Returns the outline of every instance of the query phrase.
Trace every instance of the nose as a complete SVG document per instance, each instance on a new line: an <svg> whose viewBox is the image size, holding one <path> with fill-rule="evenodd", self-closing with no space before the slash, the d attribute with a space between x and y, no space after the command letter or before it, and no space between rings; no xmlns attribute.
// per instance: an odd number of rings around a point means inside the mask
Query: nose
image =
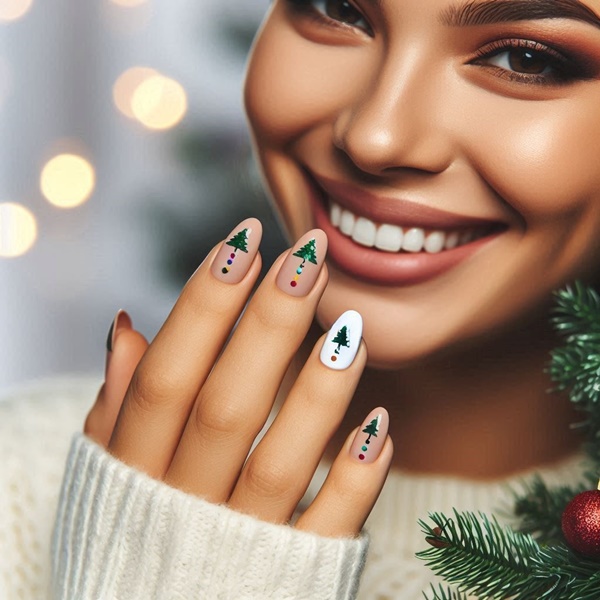
<svg viewBox="0 0 600 600"><path fill-rule="evenodd" d="M441 173L449 167L453 160L453 144L447 117L448 107L445 101L443 75L436 79L423 63L421 57L415 56L412 61L392 60L388 58L379 73L373 76L368 85L361 88L340 111L334 123L334 145L346 155L359 170L372 175L381 175L406 169L427 173Z"/></svg>

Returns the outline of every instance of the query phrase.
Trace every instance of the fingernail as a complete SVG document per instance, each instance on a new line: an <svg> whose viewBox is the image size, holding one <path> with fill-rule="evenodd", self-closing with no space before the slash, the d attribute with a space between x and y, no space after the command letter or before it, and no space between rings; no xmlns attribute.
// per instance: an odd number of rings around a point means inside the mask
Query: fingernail
<svg viewBox="0 0 600 600"><path fill-rule="evenodd" d="M363 321L361 315L353 309L345 312L338 318L329 331L323 344L320 355L321 362L326 366L335 370L343 370L349 367L352 363L358 351L362 337L363 325Z"/></svg>
<svg viewBox="0 0 600 600"><path fill-rule="evenodd" d="M108 333L106 345L107 352L112 352L117 333L123 329L132 329L132 322L130 317L126 311L120 308L112 322Z"/></svg>
<svg viewBox="0 0 600 600"><path fill-rule="evenodd" d="M226 238L218 252L211 267L211 271L215 278L223 282L233 284L239 283L246 275L255 257L259 247L262 235L262 224L255 218L250 218L241 222Z"/></svg>
<svg viewBox="0 0 600 600"><path fill-rule="evenodd" d="M323 266L327 250L327 236L323 231L316 229L310 231L301 237L292 248L281 267L276 280L277 286L283 291L290 295L297 297L306 296L312 289Z"/></svg>
<svg viewBox="0 0 600 600"><path fill-rule="evenodd" d="M386 409L379 407L370 412L359 429L352 443L350 450L350 454L360 462L369 463L373 462L378 458L385 443L389 427L389 416Z"/></svg>

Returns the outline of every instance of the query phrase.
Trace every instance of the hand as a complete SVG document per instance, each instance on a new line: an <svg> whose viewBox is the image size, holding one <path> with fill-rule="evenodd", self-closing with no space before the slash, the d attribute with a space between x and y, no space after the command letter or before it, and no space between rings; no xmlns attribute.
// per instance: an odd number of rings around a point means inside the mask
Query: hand
<svg viewBox="0 0 600 600"><path fill-rule="evenodd" d="M270 428L250 454L251 447L269 415L284 376L312 322L316 308L327 283L327 269L323 262L327 241L324 233L315 229L301 238L295 246L277 259L246 308L229 342L228 338L247 302L262 266L258 248L262 226L255 218L242 222L223 243L215 247L187 283L166 322L150 345L133 327L127 313L119 312L109 335L107 377L83 430L120 460L183 491L270 522L285 523L291 518L348 406L366 362L366 349L356 325L343 333L333 331L318 341ZM330 537L358 535L379 494L389 470L393 449L387 430L388 418L385 409L373 410L361 427L351 433L333 464L321 491L295 524L297 528Z"/></svg>

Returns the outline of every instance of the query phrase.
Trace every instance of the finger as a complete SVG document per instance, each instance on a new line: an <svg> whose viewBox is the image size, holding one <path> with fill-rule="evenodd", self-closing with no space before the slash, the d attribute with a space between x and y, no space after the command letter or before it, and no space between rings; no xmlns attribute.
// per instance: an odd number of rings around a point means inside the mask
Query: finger
<svg viewBox="0 0 600 600"><path fill-rule="evenodd" d="M319 340L283 406L269 430L248 459L228 503L230 507L268 521L285 522L289 520L307 489L329 441L337 430L352 398L366 362L367 353L364 344L360 344L362 332L362 321L357 312L349 311L339 318L330 331ZM327 345L343 327L350 330L349 338L356 338L356 344L342 347L339 359L352 363L344 370L335 370L326 365L331 358L332 351L325 353L325 364L321 358L322 349L327 350Z"/></svg>
<svg viewBox="0 0 600 600"><path fill-rule="evenodd" d="M326 235L320 230L312 230L300 239L289 252L278 260L269 272L247 308L233 336L199 395L165 481L176 487L201 496L213 502L224 502L229 498L254 439L262 428L269 414L285 373L312 323L317 305L327 283L327 271L323 268L327 245Z"/></svg>
<svg viewBox="0 0 600 600"><path fill-rule="evenodd" d="M109 450L123 461L144 471L156 478L162 478L166 472L179 441L195 399L243 308L260 271L261 263L258 251L262 230L260 223L257 219L247 219L241 223L221 245L215 248L187 283L168 318L138 365L129 387L109 445Z"/></svg>
<svg viewBox="0 0 600 600"><path fill-rule="evenodd" d="M119 311L110 329L107 344L107 359L106 378L97 399L88 416L84 428L84 433L106 448L114 427L115 422L132 375L148 344L144 337L138 332L132 329L131 318L123 311Z"/></svg>
<svg viewBox="0 0 600 600"><path fill-rule="evenodd" d="M296 528L329 537L348 537L357 535L361 530L381 491L390 468L393 452L393 445L391 439L387 434L389 419L386 409L378 408L369 414L361 426L351 434L333 464L326 480L313 502L296 522Z"/></svg>

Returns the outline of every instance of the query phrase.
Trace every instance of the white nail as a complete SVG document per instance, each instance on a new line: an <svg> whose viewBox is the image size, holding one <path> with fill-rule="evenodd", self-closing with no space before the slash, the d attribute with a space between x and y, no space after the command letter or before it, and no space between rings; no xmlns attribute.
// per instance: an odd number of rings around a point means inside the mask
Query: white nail
<svg viewBox="0 0 600 600"><path fill-rule="evenodd" d="M358 351L362 337L363 323L361 315L352 309L342 314L333 325L329 331L324 342L320 355L321 362L326 366L335 370L343 370L349 367L352 363Z"/></svg>

